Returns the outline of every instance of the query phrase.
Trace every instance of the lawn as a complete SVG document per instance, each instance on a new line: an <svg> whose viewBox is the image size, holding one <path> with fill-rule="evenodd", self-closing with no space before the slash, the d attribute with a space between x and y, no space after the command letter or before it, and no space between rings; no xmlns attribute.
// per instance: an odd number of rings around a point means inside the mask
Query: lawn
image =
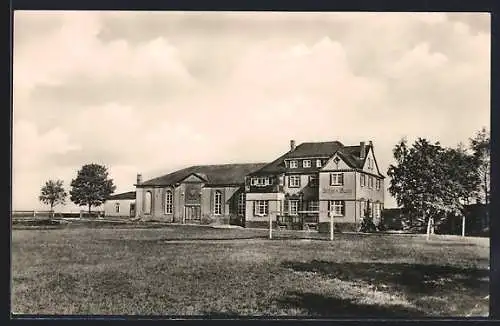
<svg viewBox="0 0 500 326"><path fill-rule="evenodd" d="M327 235L308 234L315 239L305 240L293 239L298 233L282 233L277 239L267 240L267 230L231 229L215 229L207 227L172 226L160 228L92 228L87 227L12 231L12 313L21 314L209 315L213 317L266 316L359 317L487 316L489 287L489 242L436 236L428 243L423 236L336 234L334 242L326 241Z"/></svg>

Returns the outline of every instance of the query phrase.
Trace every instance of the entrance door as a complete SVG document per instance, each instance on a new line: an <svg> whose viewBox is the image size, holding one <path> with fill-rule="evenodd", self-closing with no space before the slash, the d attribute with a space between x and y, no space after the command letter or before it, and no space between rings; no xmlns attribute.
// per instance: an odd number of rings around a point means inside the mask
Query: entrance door
<svg viewBox="0 0 500 326"><path fill-rule="evenodd" d="M196 206L192 205L194 206L185 206L185 221L186 223L199 222L201 219L201 210L200 206Z"/></svg>

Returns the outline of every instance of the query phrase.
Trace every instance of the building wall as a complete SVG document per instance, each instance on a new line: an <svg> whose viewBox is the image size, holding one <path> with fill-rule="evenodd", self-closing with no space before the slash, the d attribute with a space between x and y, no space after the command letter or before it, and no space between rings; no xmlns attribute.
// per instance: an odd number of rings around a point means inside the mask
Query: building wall
<svg viewBox="0 0 500 326"><path fill-rule="evenodd" d="M128 200L121 199L123 200L107 200L104 204L104 210L105 216L114 217L133 217L131 216L130 215L130 205L134 203L136 201L132 199ZM120 212L117 213L115 208L117 203L120 204Z"/></svg>
<svg viewBox="0 0 500 326"><path fill-rule="evenodd" d="M136 207L136 215L148 220L157 220L167 222L173 222L180 223L184 222L186 198L186 184L182 183L176 187L149 187L136 189L137 202ZM242 188L237 186L221 187L205 187L202 185L199 203L202 223L226 222L232 214L236 215L236 206L237 197L234 195ZM216 191L220 191L222 195L222 215L214 216L214 198ZM167 190L171 190L173 195L173 205L172 214L166 214L165 209L166 194ZM145 193L149 191L152 193L152 207L151 214L145 214L144 207Z"/></svg>
<svg viewBox="0 0 500 326"><path fill-rule="evenodd" d="M282 208L281 204L284 199L284 193L246 193L246 202L245 227L265 227L269 225L269 219L271 218L272 221L276 221L276 217L280 214ZM263 200L268 201L268 210L269 214L266 216L256 216L254 210L254 202L258 200Z"/></svg>
<svg viewBox="0 0 500 326"><path fill-rule="evenodd" d="M353 171L349 171L347 172L339 172L343 174L344 184L340 186L334 186L330 184L330 174L335 172L320 172L319 179L319 200L355 200L356 183L355 179L356 173Z"/></svg>

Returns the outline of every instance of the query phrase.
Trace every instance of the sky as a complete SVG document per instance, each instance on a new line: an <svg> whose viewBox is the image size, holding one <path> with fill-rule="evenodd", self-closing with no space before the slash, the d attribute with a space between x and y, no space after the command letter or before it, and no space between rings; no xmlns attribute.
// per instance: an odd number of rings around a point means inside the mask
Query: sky
<svg viewBox="0 0 500 326"><path fill-rule="evenodd" d="M13 61L13 137L12 202L14 210L44 209L38 201L41 186L49 179L62 179L67 190L82 164L98 163L106 166L117 187L115 193L133 190L137 172L146 180L194 164L269 162L288 151L290 139L300 142L340 140L344 145L355 145L362 141L372 141L380 171L385 175L393 161L392 148L404 136L411 142L420 136L450 147L465 142L477 131L490 125L490 16L486 13L400 13L180 12L125 12L15 11L14 16ZM395 201L386 190L385 207L395 207ZM80 209L69 204L58 209L72 211Z"/></svg>

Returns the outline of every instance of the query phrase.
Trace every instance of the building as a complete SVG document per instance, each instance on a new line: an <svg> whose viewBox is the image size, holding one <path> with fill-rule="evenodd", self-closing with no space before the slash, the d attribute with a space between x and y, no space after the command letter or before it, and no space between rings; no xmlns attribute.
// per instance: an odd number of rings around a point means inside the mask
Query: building
<svg viewBox="0 0 500 326"><path fill-rule="evenodd" d="M270 163L209 165L193 166L143 182L140 173L137 178L136 191L136 216L146 220L155 220L180 223L235 223L250 227L268 227L270 220L276 226L294 229L315 228L321 231L329 230L330 217L334 217L337 228L357 230L364 216L372 216L376 224L380 219L384 204L384 177L379 170L372 142L362 142L354 146L345 146L338 141L326 142L311 142L298 145L292 139L289 151Z"/></svg>
<svg viewBox="0 0 500 326"><path fill-rule="evenodd" d="M104 206L104 215L107 217L133 217L136 215L135 210L136 193L137 192L133 191L112 195L105 201Z"/></svg>
<svg viewBox="0 0 500 326"><path fill-rule="evenodd" d="M203 165L190 167L143 182L140 173L137 177L136 190L136 216L146 220L154 220L179 223L200 223L204 224L217 223L242 223L245 216L245 195L244 188L245 176L263 167L266 163Z"/></svg>
<svg viewBox="0 0 500 326"><path fill-rule="evenodd" d="M363 217L368 215L374 218L375 224L380 220L384 202L384 177L379 170L372 142L362 142L355 146L345 146L338 141L305 143L295 146L295 141L291 140L289 151L274 161L248 175L245 182L246 198L246 209L245 222L247 227L268 227L270 218L273 223L287 228L300 229L313 227L321 231L328 231L332 216L337 228L357 230Z"/></svg>

